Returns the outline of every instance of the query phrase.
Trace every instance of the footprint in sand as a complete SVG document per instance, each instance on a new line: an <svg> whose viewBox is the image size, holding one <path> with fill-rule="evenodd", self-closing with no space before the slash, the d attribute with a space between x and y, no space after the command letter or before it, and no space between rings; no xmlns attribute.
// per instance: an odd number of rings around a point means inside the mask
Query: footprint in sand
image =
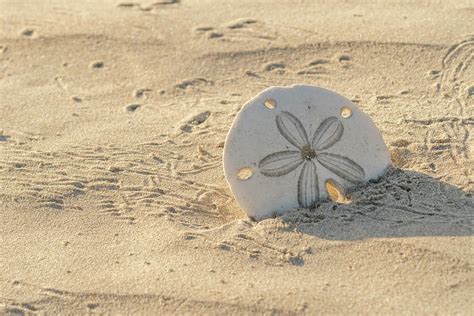
<svg viewBox="0 0 474 316"><path fill-rule="evenodd" d="M152 91L152 89L144 88L140 89L137 89L133 91L133 97L136 99L142 99L146 98L148 93Z"/></svg>
<svg viewBox="0 0 474 316"><path fill-rule="evenodd" d="M122 8L132 8L138 5L139 5L139 3L131 2L122 2L117 4L117 7Z"/></svg>
<svg viewBox="0 0 474 316"><path fill-rule="evenodd" d="M210 26L203 26L197 27L193 30L199 34L205 35L209 39L222 39L226 41L237 41L241 40L246 41L253 39L270 40L276 39L276 36L271 34L263 29L264 24L257 20L249 18L242 18L237 20L232 21L221 27L221 29Z"/></svg>
<svg viewBox="0 0 474 316"><path fill-rule="evenodd" d="M257 20L253 19L238 19L238 20L231 22L226 26L229 29L239 29L244 28L252 24L258 23L257 22Z"/></svg>
<svg viewBox="0 0 474 316"><path fill-rule="evenodd" d="M263 66L264 71L268 71L279 70L285 69L285 64L281 62L276 62L272 63L269 63Z"/></svg>
<svg viewBox="0 0 474 316"><path fill-rule="evenodd" d="M96 61L96 62L91 63L89 67L95 69L101 69L105 67L104 62L100 61Z"/></svg>
<svg viewBox="0 0 474 316"><path fill-rule="evenodd" d="M341 54L336 56L335 57L335 58L338 62L343 63L351 60L352 59L350 55L345 54Z"/></svg>
<svg viewBox="0 0 474 316"><path fill-rule="evenodd" d="M344 54L338 54L333 57L333 58L342 68L347 69L351 66L352 56L342 53Z"/></svg>
<svg viewBox="0 0 474 316"><path fill-rule="evenodd" d="M196 27L194 30L194 31L199 32L206 32L214 30L214 27L208 26L199 26L201 27Z"/></svg>
<svg viewBox="0 0 474 316"><path fill-rule="evenodd" d="M80 97L74 96L73 95L72 100L76 103L81 103L82 101L82 99Z"/></svg>
<svg viewBox="0 0 474 316"><path fill-rule="evenodd" d="M201 86L207 86L212 85L215 83L212 81L208 80L204 78L195 78L191 79L186 79L179 83L174 86L175 89L180 90L184 90L193 88L197 88Z"/></svg>
<svg viewBox="0 0 474 316"><path fill-rule="evenodd" d="M210 111L204 111L187 118L185 121L180 127L180 130L186 133L190 133L192 132L194 127L199 125L205 122L209 117L211 113Z"/></svg>
<svg viewBox="0 0 474 316"><path fill-rule="evenodd" d="M211 39L216 38L220 38L224 36L224 34L220 32L213 32L215 31L208 33L208 38Z"/></svg>
<svg viewBox="0 0 474 316"><path fill-rule="evenodd" d="M245 73L247 76L255 77L259 77L258 73L255 72L251 70L246 70Z"/></svg>
<svg viewBox="0 0 474 316"><path fill-rule="evenodd" d="M317 58L307 64L306 67L296 72L298 73L295 74L302 75L318 75L327 74L328 72L327 66L328 66L330 62L328 59L322 58Z"/></svg>
<svg viewBox="0 0 474 316"><path fill-rule="evenodd" d="M286 65L282 62L269 62L271 63L267 63L262 66L262 71L265 72L270 72L274 74L285 74L286 72ZM257 71L249 70L244 71L247 76L255 77L259 77L259 75Z"/></svg>
<svg viewBox="0 0 474 316"><path fill-rule="evenodd" d="M215 28L211 26L201 26L194 28L194 32L199 33L197 34L205 36L209 39L211 39L222 38L224 35L225 34L219 31L215 30Z"/></svg>
<svg viewBox="0 0 474 316"><path fill-rule="evenodd" d="M140 108L141 105L139 104L130 104L126 106L125 109L126 112L134 112L139 108Z"/></svg>
<svg viewBox="0 0 474 316"><path fill-rule="evenodd" d="M284 74L286 71L286 65L282 62L271 62L264 65L263 64L262 70L265 72L271 72L277 74ZM252 77L260 77L257 71L256 71L249 69L245 71L245 75Z"/></svg>
<svg viewBox="0 0 474 316"><path fill-rule="evenodd" d="M180 0L164 0L160 1L154 2L154 5L167 5L178 4L182 1Z"/></svg>
<svg viewBox="0 0 474 316"><path fill-rule="evenodd" d="M29 38L33 38L36 37L36 33L34 29L26 28L22 30L20 34L25 37Z"/></svg>
<svg viewBox="0 0 474 316"><path fill-rule="evenodd" d="M136 9L142 11L151 11L159 7L175 5L180 3L180 0L163 0L159 1L156 1L151 3L147 2L143 3L139 2L121 2L117 4L117 7L121 8L132 9Z"/></svg>
<svg viewBox="0 0 474 316"><path fill-rule="evenodd" d="M250 18L242 18L229 22L225 27L228 31L227 38L231 41L236 41L261 40L273 40L277 38L276 34L265 26L265 24L258 20Z"/></svg>

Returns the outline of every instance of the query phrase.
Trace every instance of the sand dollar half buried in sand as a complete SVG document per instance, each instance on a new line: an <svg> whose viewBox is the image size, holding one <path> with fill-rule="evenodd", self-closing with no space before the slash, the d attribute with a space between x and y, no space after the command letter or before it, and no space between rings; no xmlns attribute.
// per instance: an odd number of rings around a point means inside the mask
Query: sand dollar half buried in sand
<svg viewBox="0 0 474 316"><path fill-rule="evenodd" d="M296 208L312 208L319 201L334 195L327 191L327 180L335 185L331 187L346 191L369 180L381 176L390 162L388 150L378 130L370 118L362 112L348 99L332 91L314 86L302 85L296 85L287 87L275 87L267 89L243 106L233 123L226 140L223 159L225 176L238 203L248 215L257 219L262 219Z"/></svg>

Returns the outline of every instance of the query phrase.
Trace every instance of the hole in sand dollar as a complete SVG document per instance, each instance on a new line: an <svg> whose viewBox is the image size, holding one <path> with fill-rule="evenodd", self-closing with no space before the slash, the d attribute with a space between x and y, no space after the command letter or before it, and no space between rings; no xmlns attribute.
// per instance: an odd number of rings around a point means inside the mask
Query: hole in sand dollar
<svg viewBox="0 0 474 316"><path fill-rule="evenodd" d="M335 181L331 179L329 179L325 181L325 188L327 193L330 200L337 203L347 204L351 203L351 202L350 198L345 195L343 190L339 184Z"/></svg>
<svg viewBox="0 0 474 316"><path fill-rule="evenodd" d="M238 170L237 175L238 179L243 180L247 180L252 177L253 173L253 172L252 168L248 167L244 167Z"/></svg>
<svg viewBox="0 0 474 316"><path fill-rule="evenodd" d="M346 119L351 117L352 115L352 111L349 107L345 106L344 105L341 109L340 113L342 117Z"/></svg>
<svg viewBox="0 0 474 316"><path fill-rule="evenodd" d="M267 107L269 109L275 109L277 104L275 100L271 99L266 99L264 102L265 107Z"/></svg>

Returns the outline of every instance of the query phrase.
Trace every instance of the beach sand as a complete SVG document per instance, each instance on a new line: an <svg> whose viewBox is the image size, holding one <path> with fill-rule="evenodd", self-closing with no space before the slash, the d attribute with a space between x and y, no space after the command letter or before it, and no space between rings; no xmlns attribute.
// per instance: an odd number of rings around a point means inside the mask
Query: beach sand
<svg viewBox="0 0 474 316"><path fill-rule="evenodd" d="M137 0L67 1L0 0L0 313L23 314L37 313L206 314L474 314L473 172L474 80L474 5L472 1L361 1ZM348 97L374 120L391 152L393 164L384 177L351 194L352 204L321 203L315 210L293 210L282 216L254 223L239 209L224 179L221 160L225 137L238 110L244 103L266 87L299 83L312 84L331 89Z"/></svg>

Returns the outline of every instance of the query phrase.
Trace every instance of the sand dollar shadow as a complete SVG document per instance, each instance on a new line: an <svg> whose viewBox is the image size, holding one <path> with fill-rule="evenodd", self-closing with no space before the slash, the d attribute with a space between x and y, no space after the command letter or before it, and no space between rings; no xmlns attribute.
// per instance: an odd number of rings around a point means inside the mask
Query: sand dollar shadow
<svg viewBox="0 0 474 316"><path fill-rule="evenodd" d="M340 204L333 202L321 203L314 209L291 211L282 216L283 221L292 226L298 231L330 240L356 240L370 238L411 237L420 236L469 236L473 235L474 201L471 193L465 192L456 187L433 178L425 174L417 172L391 168L380 180L374 181L357 191L351 194L352 204Z"/></svg>

